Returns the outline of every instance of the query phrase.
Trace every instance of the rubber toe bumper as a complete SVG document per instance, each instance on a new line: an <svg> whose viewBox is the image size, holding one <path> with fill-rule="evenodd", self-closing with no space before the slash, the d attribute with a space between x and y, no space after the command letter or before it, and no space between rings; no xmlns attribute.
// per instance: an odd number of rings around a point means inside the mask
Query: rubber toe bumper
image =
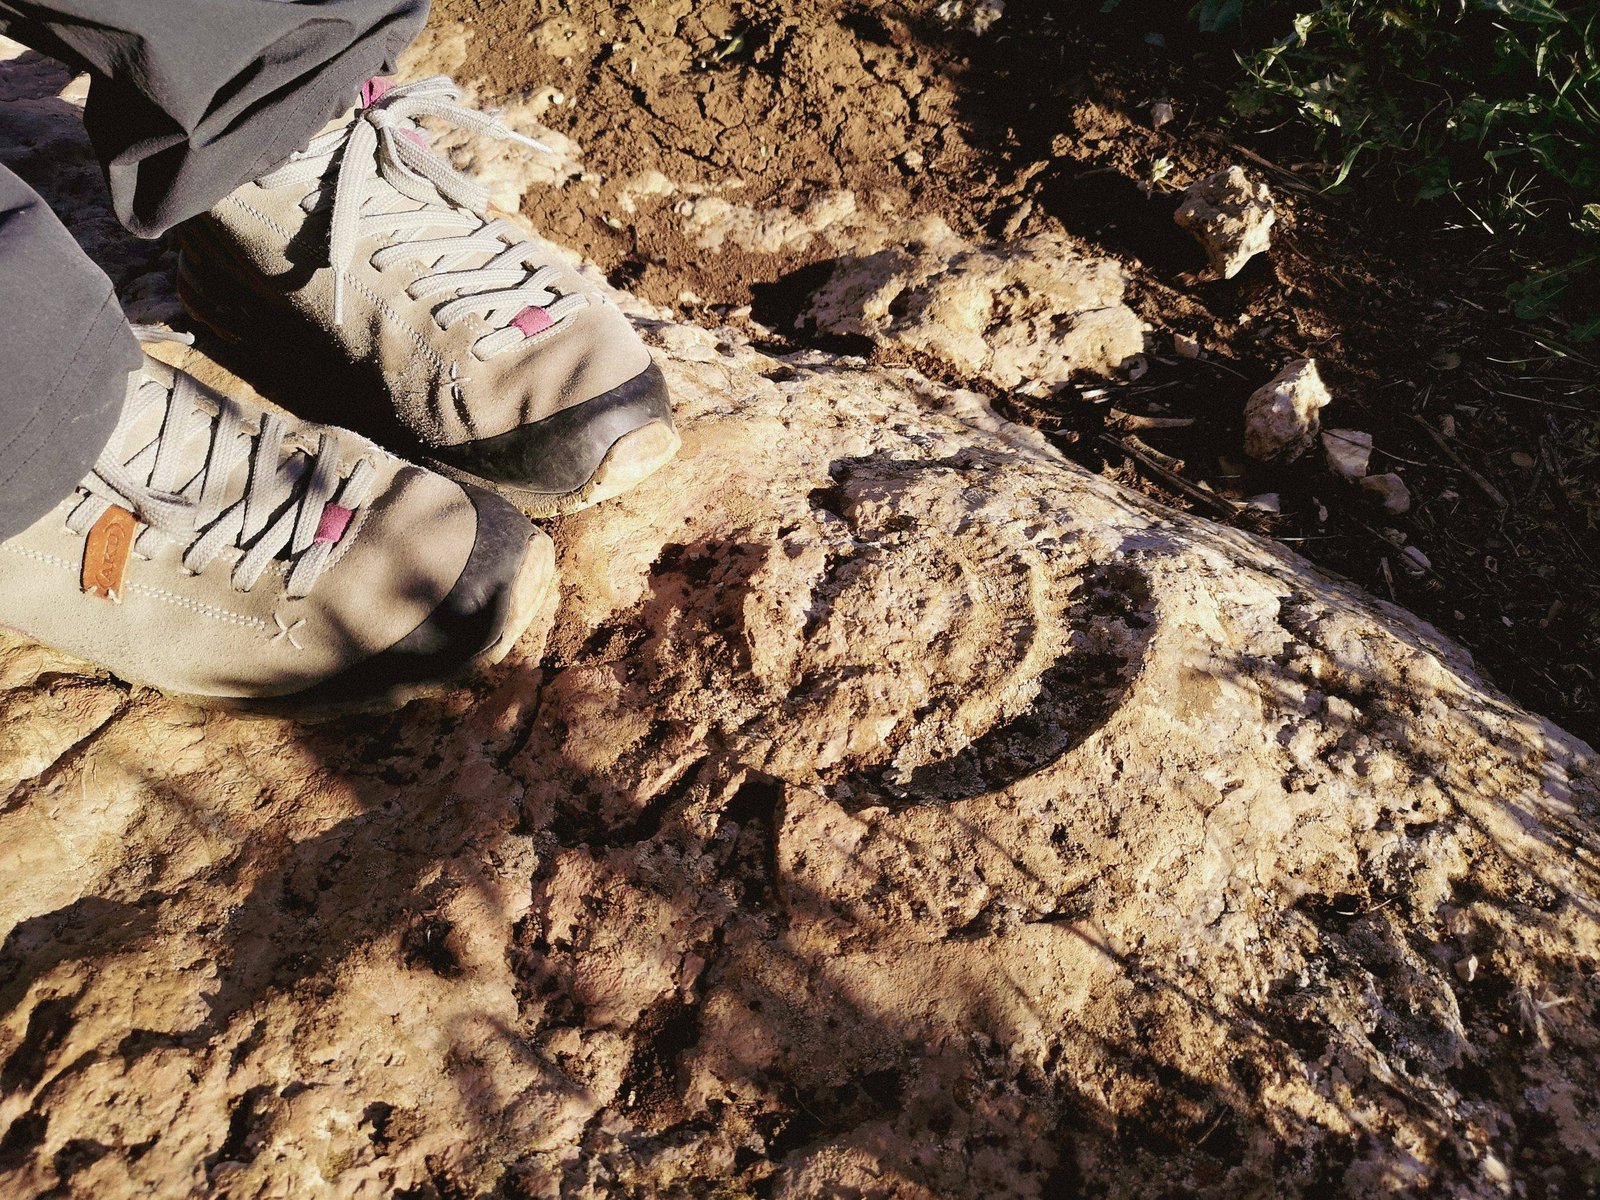
<svg viewBox="0 0 1600 1200"><path fill-rule="evenodd" d="M554 576L553 547L548 537L533 527L513 505L481 488L462 485L477 513L477 532L472 551L451 590L425 620L391 647L308 689L282 699L285 707L296 710L344 707L397 702L454 680L475 666L499 661L529 623Z"/></svg>
<svg viewBox="0 0 1600 1200"><path fill-rule="evenodd" d="M539 510L541 500L584 496L607 470L628 473L635 481L664 463L678 449L666 383L660 368L652 363L644 372L608 392L543 419L496 436L432 451L439 462L497 485L507 495ZM620 453L634 449L649 462L616 463Z"/></svg>

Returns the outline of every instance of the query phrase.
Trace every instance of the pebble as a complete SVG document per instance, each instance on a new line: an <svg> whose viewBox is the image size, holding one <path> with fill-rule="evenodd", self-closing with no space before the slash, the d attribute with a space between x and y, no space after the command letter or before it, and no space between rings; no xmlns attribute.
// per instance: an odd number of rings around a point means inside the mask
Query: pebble
<svg viewBox="0 0 1600 1200"><path fill-rule="evenodd" d="M1399 475L1392 473L1365 476L1360 482L1361 488L1373 496L1386 512L1393 515L1399 515L1408 512L1411 506L1411 498L1407 487Z"/></svg>
<svg viewBox="0 0 1600 1200"><path fill-rule="evenodd" d="M1343 429L1329 429L1322 433L1321 438L1328 467L1335 474L1349 481L1357 481L1367 475L1373 446L1372 434L1362 431Z"/></svg>
<svg viewBox="0 0 1600 1200"><path fill-rule="evenodd" d="M1402 564L1409 575L1420 576L1431 569L1431 562L1426 554L1419 548L1413 545L1405 548L1402 553Z"/></svg>

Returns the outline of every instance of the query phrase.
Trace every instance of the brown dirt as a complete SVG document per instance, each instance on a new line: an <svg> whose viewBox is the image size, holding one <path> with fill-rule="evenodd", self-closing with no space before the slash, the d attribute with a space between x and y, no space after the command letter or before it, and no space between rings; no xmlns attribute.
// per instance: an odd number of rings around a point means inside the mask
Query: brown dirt
<svg viewBox="0 0 1600 1200"><path fill-rule="evenodd" d="M547 84L576 102L549 108L543 122L577 142L588 175L527 196L523 210L539 228L600 264L617 283L699 320L739 320L749 304L763 342L777 349L820 341L796 320L850 235L826 227L769 253L728 242L712 252L694 239L683 208L705 193L754 209L805 212L836 191L854 194L856 219L892 223L933 213L974 240L1060 233L1125 265L1133 307L1152 325L1150 370L1137 381L1044 402L1013 397L1013 415L1047 430L1069 455L1171 503L1219 515L1220 508L1172 490L1104 438L1110 411L1197 418L1193 427L1138 435L1179 462L1182 477L1233 498L1280 492L1282 516L1243 515L1314 559L1419 612L1469 645L1507 689L1591 739L1600 731L1600 690L1590 665L1599 646L1594 457L1593 363L1545 354L1541 332L1505 317L1505 274L1489 249L1440 210L1403 209L1377 190L1331 201L1303 181L1292 132L1263 137L1225 129L1228 50L1184 33L1181 17L1053 16L1050 0L1014 0L985 36L939 18L934 0L880 5L824 0L770 6L735 0L629 5L607 0L441 0L432 36L464 36L461 73L491 98L515 102ZM1416 502L1406 518L1388 518L1326 472L1318 455L1278 470L1244 466L1239 448L1243 400L1290 358L1314 354L1337 397L1323 424L1369 430L1377 442L1372 471L1399 471ZM1274 249L1229 282L1200 282L1201 251L1170 219L1184 184L1234 162L1267 180L1280 206ZM1404 571L1394 537L1422 548L1432 568L1417 578ZM1167 353L1173 333L1195 336L1204 352L1197 361ZM639 195L639 178L652 171L675 184L673 195ZM1149 105L1168 99L1176 120L1153 129ZM1417 422L1447 432L1448 454Z"/></svg>

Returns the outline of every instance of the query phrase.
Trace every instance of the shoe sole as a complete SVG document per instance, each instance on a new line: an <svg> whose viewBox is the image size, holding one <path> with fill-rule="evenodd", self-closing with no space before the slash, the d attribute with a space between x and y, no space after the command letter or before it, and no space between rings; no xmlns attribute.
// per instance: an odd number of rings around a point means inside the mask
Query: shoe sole
<svg viewBox="0 0 1600 1200"><path fill-rule="evenodd" d="M452 478L494 490L516 504L531 518L547 518L577 512L626 492L671 461L681 447L681 439L669 421L651 420L618 437L606 450L589 478L576 488L562 492L542 492L489 478L437 459L430 448L416 441L396 427L371 435L386 447ZM177 284L178 297L187 316L229 345L244 346L255 340L241 332L245 327L290 341L305 337L309 325L263 296L261 306L275 330L263 331L261 317L248 315L223 300L207 285L204 267L198 265L201 256L238 257L201 223L181 226Z"/></svg>

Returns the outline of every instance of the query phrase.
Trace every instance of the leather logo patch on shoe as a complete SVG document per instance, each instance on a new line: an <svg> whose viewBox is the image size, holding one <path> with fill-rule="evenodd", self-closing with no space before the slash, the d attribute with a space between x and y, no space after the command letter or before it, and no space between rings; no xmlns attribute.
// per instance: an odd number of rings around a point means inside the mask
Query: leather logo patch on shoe
<svg viewBox="0 0 1600 1200"><path fill-rule="evenodd" d="M111 506L92 526L87 535L81 575L81 590L89 595L116 603L121 603L124 578L138 522L132 513L118 506Z"/></svg>

